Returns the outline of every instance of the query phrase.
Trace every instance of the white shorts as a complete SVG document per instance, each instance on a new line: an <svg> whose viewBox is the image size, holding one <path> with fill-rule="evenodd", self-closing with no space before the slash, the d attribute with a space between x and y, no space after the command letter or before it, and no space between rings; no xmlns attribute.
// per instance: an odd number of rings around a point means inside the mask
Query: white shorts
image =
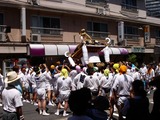
<svg viewBox="0 0 160 120"><path fill-rule="evenodd" d="M51 90L51 85L50 84L46 84L46 90Z"/></svg>
<svg viewBox="0 0 160 120"><path fill-rule="evenodd" d="M33 93L37 92L37 88L36 85L32 85L32 93Z"/></svg>
<svg viewBox="0 0 160 120"><path fill-rule="evenodd" d="M59 94L58 98L58 102L68 101L69 95L71 94Z"/></svg>
<svg viewBox="0 0 160 120"><path fill-rule="evenodd" d="M37 93L38 99L43 100L45 100L46 96L46 90L43 88L39 88L38 90L37 88Z"/></svg>

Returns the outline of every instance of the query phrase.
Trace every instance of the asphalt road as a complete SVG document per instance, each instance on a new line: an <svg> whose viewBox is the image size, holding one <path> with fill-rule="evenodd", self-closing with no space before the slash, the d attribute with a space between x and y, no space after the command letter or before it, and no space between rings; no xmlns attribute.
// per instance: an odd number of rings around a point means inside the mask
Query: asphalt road
<svg viewBox="0 0 160 120"><path fill-rule="evenodd" d="M29 103L24 103L23 109L23 113L25 117L25 120L67 120L68 117L63 117L62 114L63 110L62 108L60 113L62 113L58 116L57 117L54 113L56 112L56 106L48 106L47 104L48 111L50 114L49 116L45 116L39 115L37 111L36 112L37 106L35 106ZM152 109L153 103L152 96L153 90L152 92L149 96L148 94L148 97L150 101L150 112ZM2 119L2 107L0 107L0 119ZM119 117L118 116L117 111L115 111L114 114L115 118ZM71 116L72 115L71 111L68 110L68 112Z"/></svg>

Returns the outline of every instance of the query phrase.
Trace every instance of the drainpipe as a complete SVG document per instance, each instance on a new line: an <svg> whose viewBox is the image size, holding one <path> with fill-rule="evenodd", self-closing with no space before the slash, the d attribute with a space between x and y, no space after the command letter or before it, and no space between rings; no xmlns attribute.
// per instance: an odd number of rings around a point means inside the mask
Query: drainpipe
<svg viewBox="0 0 160 120"><path fill-rule="evenodd" d="M26 8L22 7L21 10L21 25L22 31L21 34L22 32L21 37L21 42L26 42Z"/></svg>

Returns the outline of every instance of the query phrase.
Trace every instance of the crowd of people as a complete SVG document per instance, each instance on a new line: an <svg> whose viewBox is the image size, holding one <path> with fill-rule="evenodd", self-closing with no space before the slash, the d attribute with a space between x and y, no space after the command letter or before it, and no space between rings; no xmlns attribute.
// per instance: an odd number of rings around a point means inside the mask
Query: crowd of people
<svg viewBox="0 0 160 120"><path fill-rule="evenodd" d="M63 109L63 116L68 116L68 107L73 112L72 116L67 119L70 120L114 120L113 114L115 106L116 106L119 115L118 119L121 120L125 119L128 120L155 120L160 112L160 106L159 104L160 96L158 92L160 87L160 64L157 65L153 64L143 64L139 67L127 61L114 63L113 62L107 63L90 63L84 66L79 62L74 66L70 66L69 63L61 63L60 61L48 66L44 63L39 65L33 66L29 64L24 64L20 67L17 65L14 66L11 72L6 73L5 79L1 73L0 75L1 83L0 87L1 91L0 97L2 101L3 112L3 120L24 120L25 116L22 111L23 103L24 102L30 103L34 105L38 105L38 113L45 116L51 114L46 111L46 105L56 106L57 108L54 115L60 115L60 110ZM149 111L149 100L146 94L150 94L151 89L155 90L153 98L154 104L151 114ZM105 112L109 109L109 113Z"/></svg>

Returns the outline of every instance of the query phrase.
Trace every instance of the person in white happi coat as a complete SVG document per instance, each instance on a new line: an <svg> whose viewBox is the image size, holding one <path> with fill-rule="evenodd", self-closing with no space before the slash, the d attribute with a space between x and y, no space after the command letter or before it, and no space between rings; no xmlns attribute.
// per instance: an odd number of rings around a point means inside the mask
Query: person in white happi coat
<svg viewBox="0 0 160 120"><path fill-rule="evenodd" d="M113 91L113 88L111 87L109 95L110 110L109 118L107 119L112 120L113 119L114 107L115 105L117 107L116 99L115 98L113 93L112 95ZM113 79L111 79L109 84L110 84L112 87L114 83L116 78L121 74L119 74L119 70L120 64L119 63L115 63L115 65L114 63L112 67L110 67L110 69L112 73Z"/></svg>
<svg viewBox="0 0 160 120"><path fill-rule="evenodd" d="M76 67L71 67L71 71L69 73L69 78L70 76L73 81L74 78L78 73L76 69Z"/></svg>
<svg viewBox="0 0 160 120"><path fill-rule="evenodd" d="M51 82L52 78L51 73L48 69L46 65L47 64L41 64L40 66L42 74L44 74L46 79L45 80L47 95L48 100L47 98L48 105L54 106L53 105L51 95L52 93L51 92L53 88L52 89Z"/></svg>
<svg viewBox="0 0 160 120"><path fill-rule="evenodd" d="M104 63L99 63L98 65L98 62L94 68L93 67L94 71L94 74L93 75L97 76L99 79L100 80L103 75L103 74L105 67ZM97 66L97 67L96 68L96 66Z"/></svg>
<svg viewBox="0 0 160 120"><path fill-rule="evenodd" d="M39 114L46 115L50 115L50 114L46 112L46 83L45 85L46 76L40 72L40 71L39 67L34 67L34 70L36 74L33 76L32 75L32 79L35 79L33 80L32 81L36 80L35 81L36 83L37 90L38 104Z"/></svg>
<svg viewBox="0 0 160 120"><path fill-rule="evenodd" d="M23 92L23 102L25 102L29 103L30 101L30 87L29 83L28 76L26 73L26 68L24 67L21 68L21 74L20 72L21 79L20 79L22 84Z"/></svg>
<svg viewBox="0 0 160 120"><path fill-rule="evenodd" d="M138 68L134 68L132 72L132 76L134 80L141 80L141 75Z"/></svg>
<svg viewBox="0 0 160 120"><path fill-rule="evenodd" d="M38 105L37 102L37 89L36 82L34 78L34 77L36 74L34 70L32 70L28 75L28 79L30 84L32 96L31 100L31 104L36 105L34 106Z"/></svg>
<svg viewBox="0 0 160 120"><path fill-rule="evenodd" d="M94 71L93 68L88 67L87 71L88 75L86 76L84 80L84 84L83 87L86 87L90 89L92 93L92 98L94 99L97 95L98 97L99 91L99 78L98 77L93 75Z"/></svg>
<svg viewBox="0 0 160 120"><path fill-rule="evenodd" d="M68 104L68 100L72 87L72 81L70 77L68 75L68 70L64 68L61 70L61 75L57 80L57 87L58 101L57 111L56 111L55 115L59 115L60 111L61 104L64 100L64 103L65 101L64 108L63 116L67 116L68 114L67 115Z"/></svg>
<svg viewBox="0 0 160 120"><path fill-rule="evenodd" d="M147 72L145 76L146 89L148 92L149 95L151 91L150 90L149 82L151 82L155 76L155 70L153 68L152 63L151 63L147 65L147 69L148 67Z"/></svg>
<svg viewBox="0 0 160 120"><path fill-rule="evenodd" d="M52 79L50 80L51 90L51 96L52 102L52 106L53 106L57 105L55 104L56 100L56 96L57 86L57 79L60 77L61 73L56 70L54 65L51 65L50 67L50 71Z"/></svg>
<svg viewBox="0 0 160 120"><path fill-rule="evenodd" d="M122 115L122 111L121 111L123 107L123 105L127 99L129 96L130 98L130 93L132 85L132 83L134 80L130 75L126 74L127 70L127 67L125 65L121 65L119 71L120 71L120 75L116 78L112 88L113 88L113 93L112 93L117 100L118 111L119 115L119 120L123 120Z"/></svg>
<svg viewBox="0 0 160 120"><path fill-rule="evenodd" d="M112 82L111 82L113 78L112 72L111 74L109 69L105 69L103 74L105 75L102 77L101 76L100 82L100 86L101 94L102 96L106 96L107 93L109 93L112 85Z"/></svg>
<svg viewBox="0 0 160 120"><path fill-rule="evenodd" d="M76 68L78 72L78 73L74 78L72 84L72 90L77 90L83 88L84 80L87 75L85 74L80 66L76 66Z"/></svg>
<svg viewBox="0 0 160 120"><path fill-rule="evenodd" d="M139 71L141 75L141 78L144 82L145 78L147 72L147 68L145 64L143 62L139 70Z"/></svg>

